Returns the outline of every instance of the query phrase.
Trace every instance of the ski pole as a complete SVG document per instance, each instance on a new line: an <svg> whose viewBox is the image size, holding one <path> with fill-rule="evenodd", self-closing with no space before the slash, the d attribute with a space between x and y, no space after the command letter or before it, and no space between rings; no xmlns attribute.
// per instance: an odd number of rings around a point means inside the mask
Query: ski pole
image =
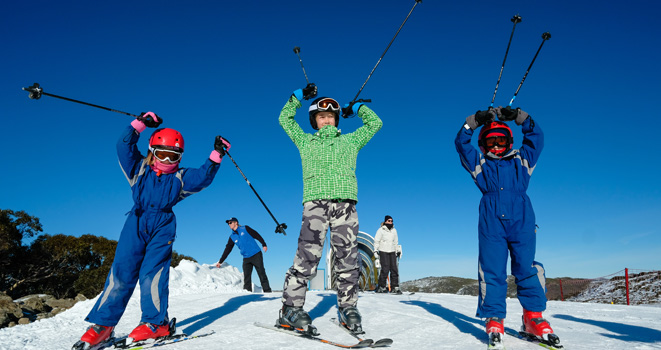
<svg viewBox="0 0 661 350"><path fill-rule="evenodd" d="M298 56L299 60L300 63L304 74L306 79L307 84L310 84L309 80L304 67L303 64L302 60L299 54L300 52L300 47L294 47L294 53Z"/></svg>
<svg viewBox="0 0 661 350"><path fill-rule="evenodd" d="M542 38L543 40L538 49L527 70L524 75L522 80L519 85L510 102L509 101L509 106L512 106L512 104L523 84L528 74L538 55L545 41L550 39L552 37L551 36L550 32L546 32L542 34Z"/></svg>
<svg viewBox="0 0 661 350"><path fill-rule="evenodd" d="M229 157L243 177L244 179L253 191L262 204L270 215L277 225L276 230L275 228L275 233L281 233L286 236L285 228L286 230L287 226L285 223L280 224L269 209L257 192L245 175L240 168L228 151L224 151Z"/></svg>
<svg viewBox="0 0 661 350"><path fill-rule="evenodd" d="M509 40L504 58L501 68L500 72L495 88L490 107L493 107L495 98L496 96L500 81L502 76L508 53L516 26L517 23L521 22L522 18L518 14L514 16L513 16L511 20L514 23L512 31Z"/></svg>
<svg viewBox="0 0 661 350"><path fill-rule="evenodd" d="M138 118L138 116L133 114L117 110L110 108L97 105L90 103L77 100L48 93L44 92L38 83L34 83L33 85L27 88L23 87L22 90L30 92L29 97L31 99L39 99L43 95L49 96L69 101L86 105L98 108L105 110L122 114Z"/></svg>
<svg viewBox="0 0 661 350"><path fill-rule="evenodd" d="M388 45L372 70L369 74L366 80L361 87L356 95L350 103L350 104L355 102L370 78L378 66L397 36L415 8L423 0L415 0L415 3L408 14L403 22Z"/></svg>

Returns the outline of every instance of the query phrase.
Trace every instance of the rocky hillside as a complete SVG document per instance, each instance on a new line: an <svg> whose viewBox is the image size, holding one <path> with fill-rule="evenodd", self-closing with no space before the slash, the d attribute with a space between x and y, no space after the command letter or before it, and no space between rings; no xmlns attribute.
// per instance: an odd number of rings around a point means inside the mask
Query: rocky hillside
<svg viewBox="0 0 661 350"><path fill-rule="evenodd" d="M403 291L414 292L439 293L443 293L478 296L478 284L477 280L457 277L427 277L421 279L400 283L400 286ZM513 276L508 276L508 297L516 297L516 287Z"/></svg>
<svg viewBox="0 0 661 350"><path fill-rule="evenodd" d="M626 289L626 282L624 276L616 276L609 279L581 279L564 277L560 278L549 278L546 281L548 300L562 300L580 302L591 302L602 303L627 304ZM451 277L427 277L421 279L404 282L400 284L403 291L413 292L444 293L478 296L478 282L474 279ZM661 271L652 271L629 275L629 301L631 305L650 304L661 304ZM508 285L507 297L516 297L516 286L514 282L514 277L510 275L507 279Z"/></svg>

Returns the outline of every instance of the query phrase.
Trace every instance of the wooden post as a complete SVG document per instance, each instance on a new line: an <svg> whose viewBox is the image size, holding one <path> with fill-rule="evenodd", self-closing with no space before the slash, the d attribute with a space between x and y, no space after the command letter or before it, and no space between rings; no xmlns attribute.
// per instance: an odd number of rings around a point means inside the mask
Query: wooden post
<svg viewBox="0 0 661 350"><path fill-rule="evenodd" d="M626 295L627 305L630 305L630 296L629 279L628 268L625 268L625 279L626 291Z"/></svg>

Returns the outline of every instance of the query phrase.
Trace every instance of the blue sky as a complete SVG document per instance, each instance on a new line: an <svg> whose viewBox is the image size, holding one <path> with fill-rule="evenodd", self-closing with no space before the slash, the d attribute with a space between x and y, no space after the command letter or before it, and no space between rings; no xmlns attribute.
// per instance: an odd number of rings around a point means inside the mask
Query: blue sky
<svg viewBox="0 0 661 350"><path fill-rule="evenodd" d="M334 97L344 103L354 97L415 1L392 1L184 2L172 1L54 2L50 1L8 2L0 15L3 44L0 108L5 149L0 208L25 211L41 220L45 233L79 235L90 233L117 240L132 201L129 186L118 165L114 144L131 117L45 96L34 102L20 89L38 81L47 92L133 113L152 110L165 119L164 125L181 131L187 143L182 166L199 167L212 150L214 135L221 134L232 142L231 154L278 220L288 224L287 236L273 234L275 224L229 159L225 159L212 186L175 206L179 226L175 250L209 264L220 258L229 232L224 220L234 215L260 232L270 246L265 260L272 287L279 288L295 253L302 209L302 179L299 153L277 122L278 114L292 91L307 84L293 48L298 45L309 79L318 85L320 94ZM658 16L661 4L654 1L606 1L598 3L567 1L452 2L427 0L418 5L361 94L384 122L383 128L358 155L358 172L360 230L374 235L385 214L393 216L404 251L400 272L402 281L431 276L476 277L478 204L481 195L468 173L462 168L453 141L466 116L489 106L512 27L511 16L521 14L496 99L496 105L508 104L546 31L551 33L514 103L531 114L546 133L546 146L528 188L538 221L537 260L544 263L549 277L600 277L626 268L661 269L658 253L661 247L658 142L659 61ZM342 119L339 126L346 134L361 126L360 119ZM305 105L295 119L310 133ZM241 255L234 251L227 262L240 268ZM521 146L520 128L515 126L515 147ZM138 145L146 153L147 136Z"/></svg>

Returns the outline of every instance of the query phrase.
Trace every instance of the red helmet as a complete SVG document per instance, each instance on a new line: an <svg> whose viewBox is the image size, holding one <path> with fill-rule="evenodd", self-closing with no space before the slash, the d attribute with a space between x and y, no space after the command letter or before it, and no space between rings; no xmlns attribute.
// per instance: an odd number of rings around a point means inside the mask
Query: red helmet
<svg viewBox="0 0 661 350"><path fill-rule="evenodd" d="M485 154L489 152L490 148L485 145L485 139L490 137L503 136L506 140L506 144L501 146L504 146L504 150L498 152L496 155L501 157L505 154L511 150L513 141L512 131L505 123L498 121L493 121L485 124L482 128L479 134L478 140L478 144L481 151Z"/></svg>
<svg viewBox="0 0 661 350"><path fill-rule="evenodd" d="M173 129L167 128L162 128L154 131L150 138L149 142L149 146L158 148L160 146L164 148L172 149L180 152L184 152L184 140L182 135L177 131Z"/></svg>

